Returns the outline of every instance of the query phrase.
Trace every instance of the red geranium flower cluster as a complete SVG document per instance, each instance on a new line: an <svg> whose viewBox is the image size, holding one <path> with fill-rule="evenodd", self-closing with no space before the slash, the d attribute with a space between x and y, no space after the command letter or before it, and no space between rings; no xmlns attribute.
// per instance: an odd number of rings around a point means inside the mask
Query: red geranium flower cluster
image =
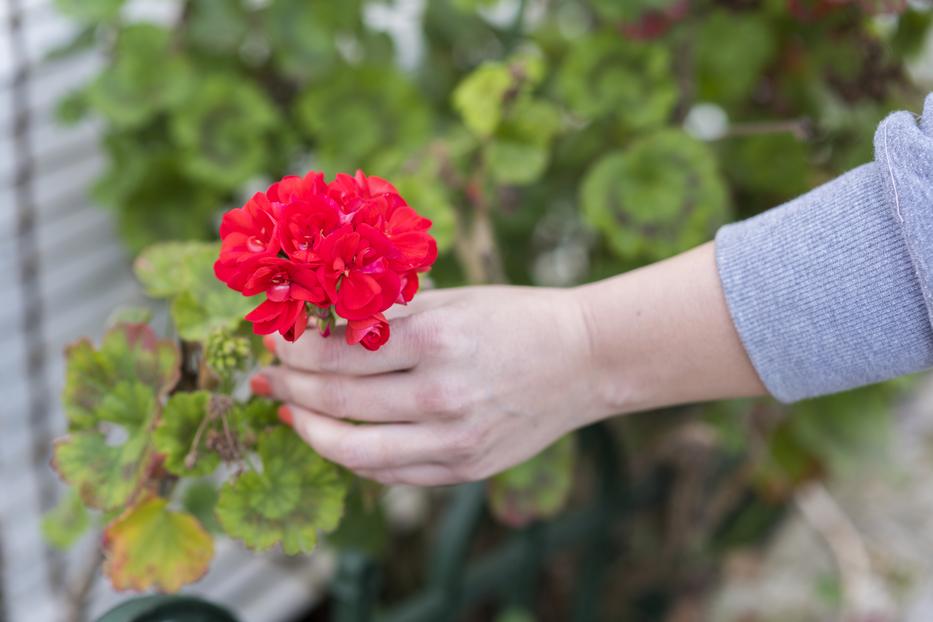
<svg viewBox="0 0 933 622"><path fill-rule="evenodd" d="M244 207L227 211L220 226L221 252L214 268L217 278L247 296L265 294L265 301L246 316L257 334L281 333L288 341L298 340L312 317L326 337L338 315L348 321L346 341L375 351L389 339L389 325L382 313L395 303L408 303L419 289L419 273L428 270L438 256L436 242L428 232L432 222L418 214L386 180L357 172L355 176L339 174L328 184L322 173L310 172L304 177L288 176L252 197Z"/></svg>

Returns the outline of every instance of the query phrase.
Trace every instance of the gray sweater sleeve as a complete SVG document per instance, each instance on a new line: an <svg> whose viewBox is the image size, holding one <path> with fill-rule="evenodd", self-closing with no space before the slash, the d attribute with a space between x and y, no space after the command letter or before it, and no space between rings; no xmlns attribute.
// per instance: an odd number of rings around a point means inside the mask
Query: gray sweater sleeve
<svg viewBox="0 0 933 622"><path fill-rule="evenodd" d="M745 221L721 227L715 239L719 273L734 324L752 362L768 390L778 399L788 402L876 382L933 366L933 176L933 94L929 95L921 120L906 112L893 113L880 124L875 135L875 160L785 204Z"/></svg>

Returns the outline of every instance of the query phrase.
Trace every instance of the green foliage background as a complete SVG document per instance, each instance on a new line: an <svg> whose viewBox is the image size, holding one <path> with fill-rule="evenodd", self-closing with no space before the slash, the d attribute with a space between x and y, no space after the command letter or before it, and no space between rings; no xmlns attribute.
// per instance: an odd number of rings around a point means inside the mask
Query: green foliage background
<svg viewBox="0 0 933 622"><path fill-rule="evenodd" d="M59 105L63 121L101 118L111 166L91 190L98 201L113 210L126 245L135 252L156 241L214 239L219 215L281 175L317 168L330 173L358 168L392 180L417 209L432 218L443 254L432 276L442 286L485 281L569 285L612 275L666 257L712 238L718 226L774 206L870 158L873 127L889 110L919 107L923 93L904 68L921 47L932 16L915 8L883 14L881 5L823 0L521 0L499 3L481 0L429 0L420 19L422 54L415 68L400 69L391 36L374 26L373 12L394 6L379 0L203 0L180 2L173 22L162 24L126 20L122 0L57 0L60 10L82 24L82 30L61 55L94 46L108 57L100 73ZM714 433L716 464L727 464L746 494L676 556L662 576L671 592L689 577L690 560L717 555L725 545L760 541L797 485L858 464L857 457L882 454L894 387L890 385L788 408L764 401L676 409L665 417L636 416L619 423L619 437L643 472L668 460L656 447L676 427L700 425ZM233 329L241 312L193 283L158 285L158 274L185 252L210 255L210 249L180 246L137 265L155 295L172 296L182 338L202 341L215 331ZM492 500L507 498L509 482L562 481L559 476L532 477L527 470L498 481ZM228 523L240 520L238 505L221 500ZM664 527L654 527L645 542L665 541ZM483 231L492 231L495 244L484 246ZM520 490L516 503L526 504L528 490ZM722 485L718 470L707 486ZM664 499L676 498L676 481Z"/></svg>

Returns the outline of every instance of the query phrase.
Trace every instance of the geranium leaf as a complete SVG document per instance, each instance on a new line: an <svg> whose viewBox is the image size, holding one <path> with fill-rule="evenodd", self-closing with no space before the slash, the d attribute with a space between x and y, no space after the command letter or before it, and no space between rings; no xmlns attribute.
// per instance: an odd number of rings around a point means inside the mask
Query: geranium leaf
<svg viewBox="0 0 933 622"><path fill-rule="evenodd" d="M71 429L81 429L95 425L97 420L96 413L102 401L109 391L118 372L110 363L102 357L89 340L84 339L73 344L66 349L66 379L63 394L63 404Z"/></svg>
<svg viewBox="0 0 933 622"><path fill-rule="evenodd" d="M170 31L151 24L136 24L122 28L118 35L112 62L87 89L87 102L116 127L131 128L146 123L158 113L171 107L186 99L194 83L192 71L186 59L172 51Z"/></svg>
<svg viewBox="0 0 933 622"><path fill-rule="evenodd" d="M206 391L176 393L170 398L164 409L158 426L153 435L153 442L157 451L164 456L164 465L167 470L179 476L200 476L209 474L214 471L219 464L220 460L216 452L208 448L206 442L209 436L209 428L220 429L219 419L214 422L204 421L208 416L208 404L212 395ZM195 436L199 441L195 447ZM192 462L187 461L190 454Z"/></svg>
<svg viewBox="0 0 933 622"><path fill-rule="evenodd" d="M419 213L432 221L431 234L437 242L439 251L443 252L451 247L454 240L456 225L456 217L452 201L447 188L439 178L435 169L413 175L401 176L393 179L394 184L401 194ZM436 160L426 159L428 169L436 168Z"/></svg>
<svg viewBox="0 0 933 622"><path fill-rule="evenodd" d="M145 475L144 463L148 456L146 434L141 432L132 436L121 445L109 445L104 435L97 431L87 430L72 433L66 437L57 441L54 446L52 464L63 480L75 487L85 504L91 507L106 510L118 509L124 506L139 486L141 477Z"/></svg>
<svg viewBox="0 0 933 622"><path fill-rule="evenodd" d="M222 531L215 514L215 510L218 498L218 489L216 484L209 479L193 480L185 486L181 498L181 502L184 509L196 517L207 530L212 533L218 533Z"/></svg>
<svg viewBox="0 0 933 622"><path fill-rule="evenodd" d="M172 136L183 149L181 163L187 173L205 183L224 188L235 188L263 170L268 156L268 141L280 118L274 106L264 93L249 80L239 76L220 74L213 74L201 83L183 108L179 109L171 119Z"/></svg>
<svg viewBox="0 0 933 622"><path fill-rule="evenodd" d="M219 244L202 242L162 242L147 247L137 258L134 263L134 271L149 296L156 298L167 298L189 290L206 281L206 277L198 274L198 270L202 270L204 266L212 265L219 253Z"/></svg>
<svg viewBox="0 0 933 622"><path fill-rule="evenodd" d="M702 21L698 29L696 49L697 95L702 100L719 102L725 104L734 104L745 100L761 76L764 68L773 58L777 49L773 27L762 15L751 13L738 13L720 10L712 13Z"/></svg>
<svg viewBox="0 0 933 622"><path fill-rule="evenodd" d="M277 416L278 402L258 397L254 397L248 401L234 404L230 412L230 420L237 431L243 444L250 446L255 445L261 434L270 428L282 426Z"/></svg>
<svg viewBox="0 0 933 622"><path fill-rule="evenodd" d="M568 55L558 74L557 87L563 98L576 113L583 117L592 119L613 115L621 119L627 127L640 128L658 125L666 120L677 101L678 92L671 70L670 55L666 48L656 44L628 41L614 33L601 33L577 42Z"/></svg>
<svg viewBox="0 0 933 622"><path fill-rule="evenodd" d="M121 381L102 397L97 413L97 418L101 421L115 423L125 426L129 429L138 429L146 423L156 410L155 396L152 388L140 382Z"/></svg>
<svg viewBox="0 0 933 622"><path fill-rule="evenodd" d="M513 527L520 527L532 521L552 516L563 508L572 489L576 451L575 439L572 435L564 437L535 457L495 476L489 481L487 491L492 512L499 520Z"/></svg>
<svg viewBox="0 0 933 622"><path fill-rule="evenodd" d="M368 166L374 157L390 147L410 159L411 151L427 139L431 130L431 112L420 93L410 79L392 65L372 64L349 70L343 67L322 80L329 88L323 89L314 84L298 98L294 110L299 124L315 142L315 154L335 170L348 170Z"/></svg>
<svg viewBox="0 0 933 622"><path fill-rule="evenodd" d="M184 242L168 242L153 245L144 250L134 264L135 273L151 296L163 298L173 298L171 309L176 329L182 339L189 341L204 341L214 331L218 329L232 331L242 322L243 316L259 303L252 298L243 296L225 285L214 276L213 265L219 253L219 246L214 243Z"/></svg>
<svg viewBox="0 0 933 622"><path fill-rule="evenodd" d="M262 464L262 470L245 472L222 488L217 508L217 514L221 525L228 534L241 540L249 547L262 551L280 542L287 555L311 551L316 544L318 531L328 532L336 528L342 515L346 485L337 467L325 461L312 450L290 429L280 427L263 433L258 442L258 456Z"/></svg>
<svg viewBox="0 0 933 622"><path fill-rule="evenodd" d="M499 182L505 184L525 184L533 182L543 174L548 163L549 155L547 148L534 144L505 140L495 139L488 145L486 153L491 175Z"/></svg>
<svg viewBox="0 0 933 622"><path fill-rule="evenodd" d="M90 525L88 513L80 497L74 489L65 492L58 505L42 517L41 528L44 539L53 546L62 550L70 548L87 530Z"/></svg>
<svg viewBox="0 0 933 622"><path fill-rule="evenodd" d="M669 256L706 241L728 217L726 188L717 170L715 158L706 146L678 130L663 130L634 142L627 150L612 152L594 164L583 181L580 198L584 214L589 223L602 232L614 251L624 259L643 257L655 259Z"/></svg>
<svg viewBox="0 0 933 622"><path fill-rule="evenodd" d="M284 74L304 80L332 67L339 57L339 47L334 45L335 37L341 33L351 33L361 27L361 0L346 0L340 3L310 2L303 0L273 0L263 14L264 33L268 40L277 42L272 51L276 62Z"/></svg>
<svg viewBox="0 0 933 622"><path fill-rule="evenodd" d="M55 8L63 14L73 18L90 22L107 21L117 17L125 1L126 0L55 0Z"/></svg>
<svg viewBox="0 0 933 622"><path fill-rule="evenodd" d="M487 62L468 75L455 89L452 96L453 105L469 129L479 136L490 136L499 124L502 114L502 100L514 82L508 66L502 63Z"/></svg>
<svg viewBox="0 0 933 622"><path fill-rule="evenodd" d="M127 510L107 527L104 536L105 564L104 571L116 589L141 591L153 588L165 592L175 592L183 586L198 580L207 572L213 555L213 539L193 515L183 512L170 511L167 507L167 499L150 497Z"/></svg>

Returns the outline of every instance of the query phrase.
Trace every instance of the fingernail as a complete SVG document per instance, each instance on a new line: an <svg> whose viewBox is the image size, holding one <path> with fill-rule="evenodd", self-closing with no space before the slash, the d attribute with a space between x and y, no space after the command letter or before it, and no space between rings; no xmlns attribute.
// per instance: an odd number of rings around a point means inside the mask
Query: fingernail
<svg viewBox="0 0 933 622"><path fill-rule="evenodd" d="M273 354L277 353L276 352L276 341L272 334L268 335L265 335L262 340L264 345L267 350Z"/></svg>
<svg viewBox="0 0 933 622"><path fill-rule="evenodd" d="M277 412L279 420L283 423L287 425L291 426L293 422L293 415L291 409L286 405L281 405Z"/></svg>
<svg viewBox="0 0 933 622"><path fill-rule="evenodd" d="M271 393L271 387L268 379L264 374L260 373L251 377L250 382L250 387L251 391L254 395L265 396L269 396Z"/></svg>

